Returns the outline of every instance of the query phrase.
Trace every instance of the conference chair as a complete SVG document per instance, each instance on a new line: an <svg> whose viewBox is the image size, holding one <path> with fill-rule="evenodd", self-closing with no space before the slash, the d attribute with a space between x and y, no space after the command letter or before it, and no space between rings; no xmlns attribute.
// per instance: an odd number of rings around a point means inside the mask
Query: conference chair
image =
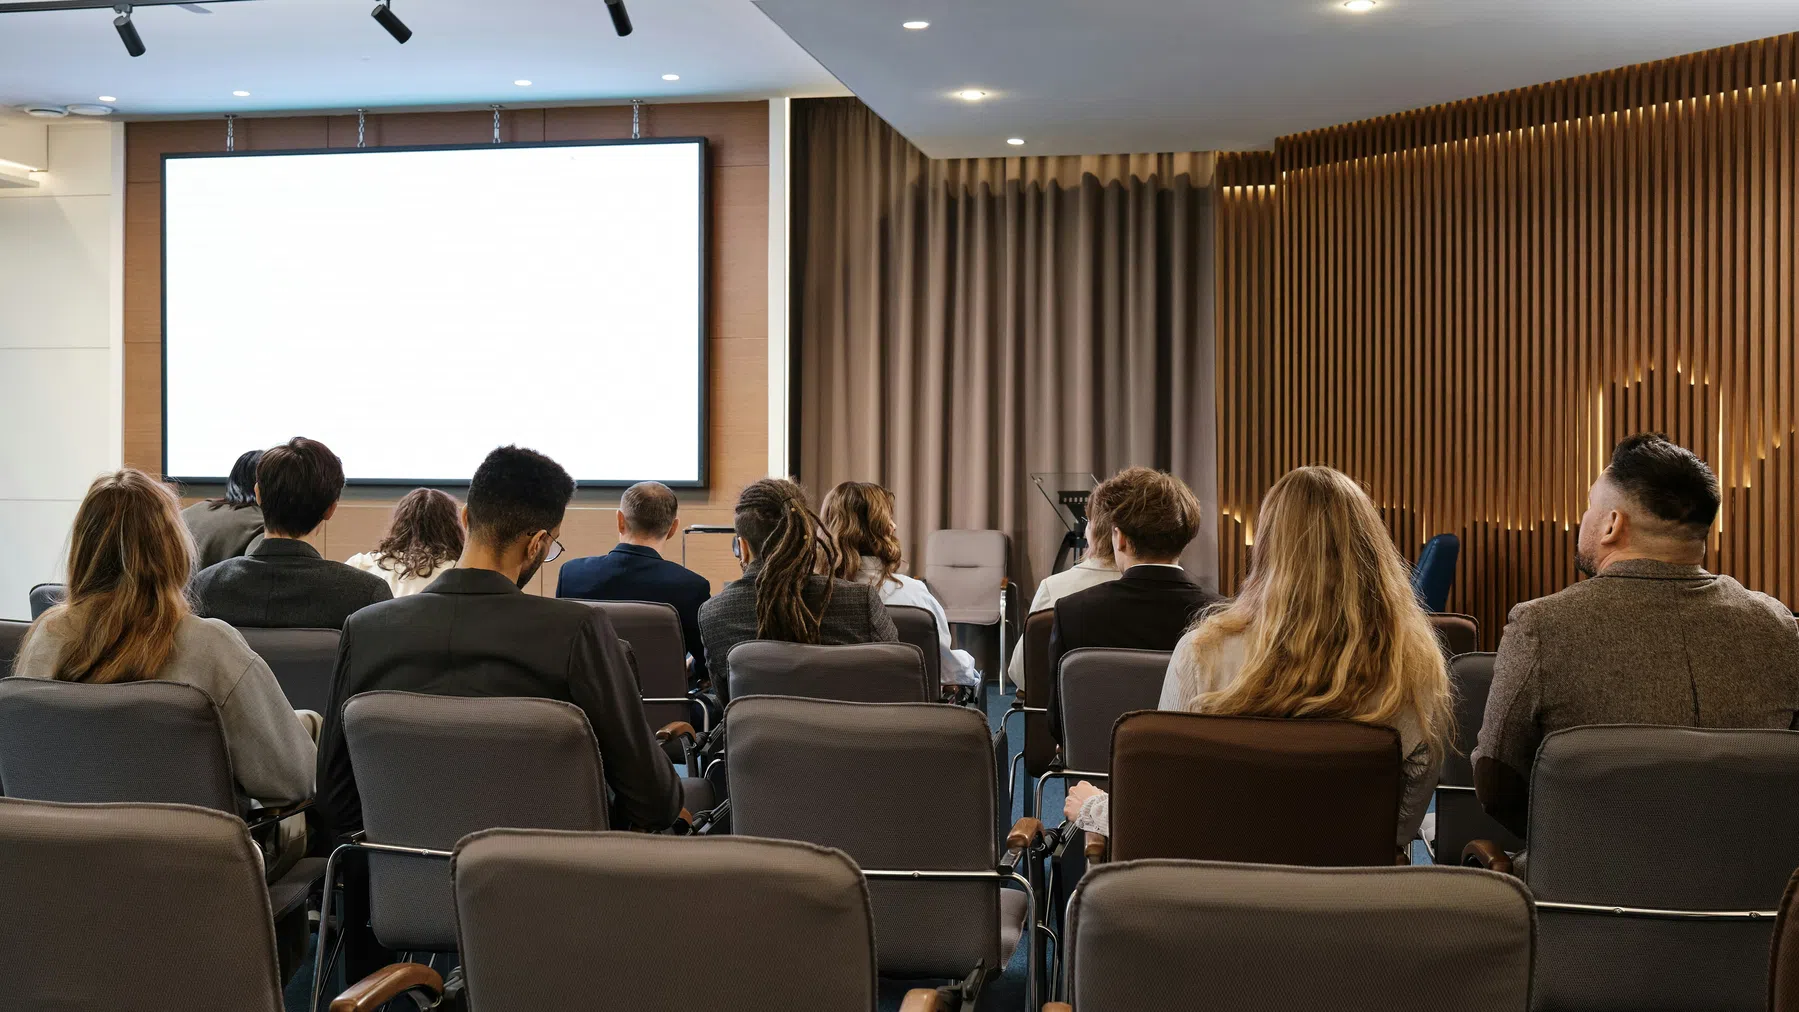
<svg viewBox="0 0 1799 1012"><path fill-rule="evenodd" d="M952 627L995 627L997 632L997 666L992 668L1003 681L1006 668L1011 585L1009 578L1010 539L1004 532L995 530L939 530L929 535L926 547L926 583L941 604Z"/></svg>
<svg viewBox="0 0 1799 1012"><path fill-rule="evenodd" d="M605 613L619 638L629 645L634 659L646 717L651 727L661 727L671 722L686 721L701 731L710 730L712 712L689 686L686 647L678 610L664 602L585 601L581 602ZM691 762L691 757L681 754L679 743L670 741L670 757L677 762Z"/></svg>
<svg viewBox="0 0 1799 1012"><path fill-rule="evenodd" d="M729 701L753 695L777 695L859 702L934 702L938 697L937 685L929 681L921 650L912 643L900 642L835 645L800 644L780 641L758 640L737 644L727 656Z"/></svg>
<svg viewBox="0 0 1799 1012"><path fill-rule="evenodd" d="M1114 648L1080 648L1063 656L1058 673L1061 717L1061 746L1058 760L1035 782L1035 809L1041 811L1045 786L1049 779L1104 781L1110 776L1114 726L1122 716L1133 712L1157 708L1172 652Z"/></svg>
<svg viewBox="0 0 1799 1012"><path fill-rule="evenodd" d="M1035 872L1025 857L1041 837L1041 824L1027 817L1002 834L988 724L983 714L962 706L907 703L877 704L761 696L733 700L726 713L732 739L728 759L735 833L799 841L842 850L858 863L871 885L880 973L887 978L950 980L967 1008L973 1007L986 983L1003 971L1021 941L1027 945L1029 1008L1037 1008L1040 948L1035 907Z"/></svg>
<svg viewBox="0 0 1799 1012"><path fill-rule="evenodd" d="M330 710L332 685L342 632L335 629L243 628L238 630L250 648L268 664L292 707L325 714Z"/></svg>
<svg viewBox="0 0 1799 1012"><path fill-rule="evenodd" d="M332 853L326 875L328 889L335 886L339 865L352 852L364 852L368 861L370 924L380 945L394 951L451 954L456 950L455 920L448 862L456 841L473 832L496 827L595 830L607 829L607 793L594 733L579 706L543 698L446 696L377 690L353 696L344 706L343 729L361 799L363 829ZM324 922L317 945L313 1009L330 965ZM659 740L692 728L681 725L658 732Z"/></svg>
<svg viewBox="0 0 1799 1012"><path fill-rule="evenodd" d="M1077 888L1068 912L1067 1005L1046 1005L1046 1012L1140 1012L1158 1009L1312 1009L1348 1012L1442 1009L1457 1012L1525 1012L1529 1005L1535 934L1530 895L1515 879L1454 868L1305 868L1151 859L1097 868Z"/></svg>
<svg viewBox="0 0 1799 1012"><path fill-rule="evenodd" d="M1017 767L1023 765L1027 782L1034 782L1049 770L1057 757L1057 746L1050 731L1048 713L1050 681L1053 673L1049 671L1048 653L1049 641L1054 621L1053 608L1032 613L1025 621L1021 640L1023 685L1016 690L1013 701L1002 719L1003 726L1009 727L1013 715L1022 716L1021 747L1017 756L1013 757L1007 784L1014 784L1017 779ZM1026 790L1026 815L1038 815L1034 792Z"/></svg>
<svg viewBox="0 0 1799 1012"><path fill-rule="evenodd" d="M1461 653L1449 662L1449 675L1455 695L1457 740L1455 750L1444 757L1435 799L1435 835L1429 845L1435 864L1459 865L1465 845L1476 839L1488 839L1509 853L1521 850L1525 843L1486 813L1475 792L1471 758L1481 728L1491 684L1495 653Z"/></svg>
<svg viewBox="0 0 1799 1012"><path fill-rule="evenodd" d="M1479 648L1479 621L1471 616L1442 612L1432 612L1427 615L1446 661L1458 655L1476 652Z"/></svg>
<svg viewBox="0 0 1799 1012"><path fill-rule="evenodd" d="M590 1008L602 996L608 1009L697 1009L788 1008L835 1012L875 1012L875 942L868 889L858 867L841 851L788 841L732 837L663 838L621 833L582 833L496 829L473 834L458 843L452 863L461 950L470 1006L480 1009ZM707 945L704 959L671 961L671 955L692 948L695 911L704 911ZM902 1012L933 1012L940 996L932 989L908 992Z"/></svg>
<svg viewBox="0 0 1799 1012"><path fill-rule="evenodd" d="M34 586L28 591L28 599L31 617L34 620L63 600L66 595L66 585L53 583L42 583Z"/></svg>
<svg viewBox="0 0 1799 1012"><path fill-rule="evenodd" d="M1799 871L1789 881L1782 897L1775 926L1770 965L1768 1012L1799 1012L1799 928L1793 921L1799 914Z"/></svg>
<svg viewBox="0 0 1799 1012"><path fill-rule="evenodd" d="M0 676L10 672L12 664L18 653L26 633L30 627L30 623L8 620L0 620Z"/></svg>
<svg viewBox="0 0 1799 1012"><path fill-rule="evenodd" d="M1639 726L1595 726L1560 731L1545 737L1532 772L1528 860L1513 862L1492 841L1474 841L1466 851L1468 860L1496 870L1518 872L1537 900L1539 954L1534 985L1535 1009L1649 1012L1700 1009L1724 1012L1765 1009L1769 952L1783 891L1799 860L1799 732L1782 730L1726 730Z"/></svg>
<svg viewBox="0 0 1799 1012"><path fill-rule="evenodd" d="M256 848L241 820L206 808L156 804L64 804L0 798L0 896L5 897L6 915L0 918L0 992L8 1009L210 1009L237 1012L280 1012L284 1009L271 909ZM405 994L433 1002L443 988L438 975L424 966L401 964L384 968L349 989L332 1004L333 1012L370 1012Z"/></svg>
<svg viewBox="0 0 1799 1012"><path fill-rule="evenodd" d="M1461 542L1457 535L1445 533L1432 536L1421 549L1412 573L1412 586L1421 604L1427 611L1440 612L1446 610L1448 594L1453 585Z"/></svg>
<svg viewBox="0 0 1799 1012"><path fill-rule="evenodd" d="M1265 718L1148 711L1129 714L1117 722L1113 734L1110 791L1110 839L1087 833L1087 856L1091 863L1111 859L1175 858L1313 866L1392 866L1399 856L1394 839L1403 782L1399 738L1394 730L1341 720Z"/></svg>
<svg viewBox="0 0 1799 1012"><path fill-rule="evenodd" d="M900 642L913 644L918 647L922 655L927 681L934 686L941 686L941 645L934 615L927 609L911 606L890 605L885 608L895 626Z"/></svg>

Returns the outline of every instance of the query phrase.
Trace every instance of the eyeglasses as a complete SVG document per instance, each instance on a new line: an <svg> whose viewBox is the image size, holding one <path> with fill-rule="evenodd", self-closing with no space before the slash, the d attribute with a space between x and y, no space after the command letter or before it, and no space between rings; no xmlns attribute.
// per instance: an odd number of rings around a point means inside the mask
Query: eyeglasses
<svg viewBox="0 0 1799 1012"><path fill-rule="evenodd" d="M559 540L553 540L549 549L545 556L544 561L546 564L556 559L563 553L564 549Z"/></svg>

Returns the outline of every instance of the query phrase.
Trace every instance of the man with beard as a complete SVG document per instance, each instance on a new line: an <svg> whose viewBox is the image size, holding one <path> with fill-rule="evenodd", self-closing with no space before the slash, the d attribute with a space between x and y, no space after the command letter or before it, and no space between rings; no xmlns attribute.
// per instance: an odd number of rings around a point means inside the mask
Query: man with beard
<svg viewBox="0 0 1799 1012"><path fill-rule="evenodd" d="M1792 612L1781 603L1703 568L1706 540L1721 504L1718 479L1699 457L1658 434L1640 434L1621 441L1593 488L1578 533L1576 568L1590 578L1553 595L1514 607L1502 636L1479 742L1473 756L1477 791L1486 810L1521 838L1526 837L1529 785L1534 757L1545 735L1585 725L1638 724L1711 728L1793 728L1799 708L1799 630Z"/></svg>

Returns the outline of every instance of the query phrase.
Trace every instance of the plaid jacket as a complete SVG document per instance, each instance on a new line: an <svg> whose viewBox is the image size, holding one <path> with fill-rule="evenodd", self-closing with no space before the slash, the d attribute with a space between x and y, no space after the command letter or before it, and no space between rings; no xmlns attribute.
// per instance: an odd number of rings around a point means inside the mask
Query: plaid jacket
<svg viewBox="0 0 1799 1012"><path fill-rule="evenodd" d="M728 698L728 671L726 663L730 650L738 644L759 639L755 604L755 591L760 562L752 562L740 580L730 583L699 608L699 623L709 671L722 700ZM831 598L822 620L819 643L833 645L899 641L897 632L875 589L840 579L831 581ZM806 600L815 606L822 597L829 578L813 575L806 590Z"/></svg>

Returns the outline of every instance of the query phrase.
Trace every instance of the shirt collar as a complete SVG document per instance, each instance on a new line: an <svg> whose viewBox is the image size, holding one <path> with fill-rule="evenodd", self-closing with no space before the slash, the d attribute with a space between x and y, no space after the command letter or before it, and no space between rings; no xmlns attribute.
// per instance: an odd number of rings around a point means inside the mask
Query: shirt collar
<svg viewBox="0 0 1799 1012"><path fill-rule="evenodd" d="M641 557L660 560L662 557L656 549L650 547L621 542L613 548L611 552L633 555Z"/></svg>
<svg viewBox="0 0 1799 1012"><path fill-rule="evenodd" d="M443 571L422 593L483 595L490 594L523 593L516 583L497 571L484 569L456 568Z"/></svg>
<svg viewBox="0 0 1799 1012"><path fill-rule="evenodd" d="M1700 565L1677 564L1651 559L1629 559L1609 564L1598 577L1611 577L1665 580L1687 580L1708 578L1712 575Z"/></svg>
<svg viewBox="0 0 1799 1012"><path fill-rule="evenodd" d="M302 557L316 559L322 558L319 552L307 542L295 539L271 537L266 537L249 555L257 557Z"/></svg>

